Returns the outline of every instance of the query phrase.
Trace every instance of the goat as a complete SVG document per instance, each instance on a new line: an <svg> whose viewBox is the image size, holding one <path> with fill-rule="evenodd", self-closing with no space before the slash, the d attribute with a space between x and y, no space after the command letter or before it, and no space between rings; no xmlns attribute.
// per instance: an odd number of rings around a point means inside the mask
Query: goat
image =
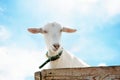
<svg viewBox="0 0 120 80"><path fill-rule="evenodd" d="M45 41L47 46L48 52L47 56L50 57L58 55L61 51L62 55L61 53L60 58L53 61L50 61L49 69L50 67L50 69L57 68L65 68L80 67L88 67L90 66L83 61L74 56L64 49L63 48L61 45L61 33L64 32L71 33L76 32L76 29L74 29L66 27L62 27L59 23L53 22L54 23L49 23L44 26L41 28L28 28L28 31L34 34L41 33L44 35Z"/></svg>

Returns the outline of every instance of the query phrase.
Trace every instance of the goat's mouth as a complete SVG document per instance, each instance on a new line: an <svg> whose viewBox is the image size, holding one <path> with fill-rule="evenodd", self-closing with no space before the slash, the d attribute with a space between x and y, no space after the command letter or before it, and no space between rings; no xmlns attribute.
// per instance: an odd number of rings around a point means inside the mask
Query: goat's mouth
<svg viewBox="0 0 120 80"><path fill-rule="evenodd" d="M52 50L56 52L59 48L52 48Z"/></svg>
<svg viewBox="0 0 120 80"><path fill-rule="evenodd" d="M57 51L59 50L59 47L52 47L52 51L56 52Z"/></svg>
<svg viewBox="0 0 120 80"><path fill-rule="evenodd" d="M52 46L52 50L55 51L55 52L59 50L60 46L59 44L53 44Z"/></svg>

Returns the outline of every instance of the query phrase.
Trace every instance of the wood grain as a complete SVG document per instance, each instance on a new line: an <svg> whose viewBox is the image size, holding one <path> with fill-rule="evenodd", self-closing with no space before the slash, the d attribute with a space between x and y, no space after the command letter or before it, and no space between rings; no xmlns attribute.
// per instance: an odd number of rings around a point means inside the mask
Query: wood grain
<svg viewBox="0 0 120 80"><path fill-rule="evenodd" d="M109 66L107 67L95 67L79 68L70 68L54 69L48 69L36 72L35 73L35 80L120 80L120 66Z"/></svg>

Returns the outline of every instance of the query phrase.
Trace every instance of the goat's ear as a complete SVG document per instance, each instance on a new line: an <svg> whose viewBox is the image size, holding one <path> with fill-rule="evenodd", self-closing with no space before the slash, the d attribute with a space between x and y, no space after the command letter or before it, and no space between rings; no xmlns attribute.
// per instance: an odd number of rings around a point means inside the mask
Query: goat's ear
<svg viewBox="0 0 120 80"><path fill-rule="evenodd" d="M42 28L28 28L28 31L34 34L41 33L43 33L44 32Z"/></svg>
<svg viewBox="0 0 120 80"><path fill-rule="evenodd" d="M63 27L62 31L65 32L72 33L78 31L76 29L68 28L67 27Z"/></svg>

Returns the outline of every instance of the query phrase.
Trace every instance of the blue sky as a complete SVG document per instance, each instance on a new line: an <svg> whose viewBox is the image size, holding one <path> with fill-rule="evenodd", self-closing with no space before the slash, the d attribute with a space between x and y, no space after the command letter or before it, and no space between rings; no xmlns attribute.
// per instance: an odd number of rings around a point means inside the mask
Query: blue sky
<svg viewBox="0 0 120 80"><path fill-rule="evenodd" d="M44 41L42 34L34 35L27 32L27 28L32 27L41 27L45 25L46 23L55 21L59 23L64 26L69 26L77 29L77 32L72 34L63 33L62 38L62 43L63 47L92 66L104 65L111 66L116 65L120 65L120 60L119 62L120 54L120 1L118 0L0 0L0 80L34 80L33 76L35 71L39 71L38 66L45 61L45 60L44 56L47 50Z"/></svg>

